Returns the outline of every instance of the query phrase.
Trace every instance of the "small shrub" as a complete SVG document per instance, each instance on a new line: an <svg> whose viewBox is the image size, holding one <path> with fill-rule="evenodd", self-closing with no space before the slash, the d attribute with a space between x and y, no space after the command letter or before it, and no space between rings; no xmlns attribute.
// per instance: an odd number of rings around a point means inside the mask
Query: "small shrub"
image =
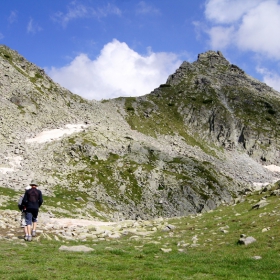
<svg viewBox="0 0 280 280"><path fill-rule="evenodd" d="M133 111L134 113L135 109L133 107L129 106L125 108L127 109L125 110L129 111Z"/></svg>
<svg viewBox="0 0 280 280"><path fill-rule="evenodd" d="M203 100L202 103L205 104L210 104L214 101L211 99L205 99L207 100Z"/></svg>
<svg viewBox="0 0 280 280"><path fill-rule="evenodd" d="M270 109L269 108L268 113L272 115L276 114L276 111L272 109Z"/></svg>
<svg viewBox="0 0 280 280"><path fill-rule="evenodd" d="M44 77L38 73L36 73L35 76L37 79L42 78Z"/></svg>

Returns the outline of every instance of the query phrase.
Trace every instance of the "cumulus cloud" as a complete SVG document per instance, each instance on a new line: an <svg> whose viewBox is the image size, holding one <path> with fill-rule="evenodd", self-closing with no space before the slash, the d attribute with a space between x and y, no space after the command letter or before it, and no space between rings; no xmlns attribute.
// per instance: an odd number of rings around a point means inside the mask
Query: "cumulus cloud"
<svg viewBox="0 0 280 280"><path fill-rule="evenodd" d="M75 1L72 1L67 7L67 12L58 12L54 14L51 18L53 21L58 22L64 27L66 27L69 22L75 19L82 18L86 18L95 17L99 19L102 18L106 17L111 14L120 16L121 14L121 10L117 7L109 3L106 6L95 8L81 4Z"/></svg>
<svg viewBox="0 0 280 280"><path fill-rule="evenodd" d="M98 100L107 99L123 96L140 96L149 93L161 84L166 82L167 77L182 63L175 54L169 53L155 53L148 49L147 55L141 55L129 48L127 44L114 39L113 41L105 45L101 51L99 57L92 61L86 54L81 54L74 58L69 65L59 68L45 69L52 79L73 92L85 98Z"/></svg>
<svg viewBox="0 0 280 280"><path fill-rule="evenodd" d="M231 23L237 21L245 14L251 9L253 8L263 1L264 0L252 0L248 1L240 0L208 0L207 2L206 0L205 10L205 14L206 18L216 23L220 23L224 24L227 23Z"/></svg>
<svg viewBox="0 0 280 280"><path fill-rule="evenodd" d="M249 0L251 1L238 0L234 1L230 0L210 0L206 2L205 11L205 15L212 25L208 29L203 31L208 32L211 47L216 48L224 48L229 46L229 45L238 47L241 50L252 51L259 54L265 55L266 57L280 59L280 5L277 0Z"/></svg>
<svg viewBox="0 0 280 280"><path fill-rule="evenodd" d="M34 34L42 30L42 29L36 22L35 23L31 17L30 19L27 26L27 33L32 33Z"/></svg>
<svg viewBox="0 0 280 280"><path fill-rule="evenodd" d="M237 43L240 48L246 50L251 50L255 52L262 53L269 57L280 59L280 32L279 28L280 24L280 5L278 5L277 1L267 1L262 3L250 11L243 17L242 22L237 34Z"/></svg>
<svg viewBox="0 0 280 280"><path fill-rule="evenodd" d="M226 27L220 26L216 26L206 31L207 32L211 39L211 45L213 49L222 49L226 47L230 44L231 44L233 35L235 32L234 26Z"/></svg>

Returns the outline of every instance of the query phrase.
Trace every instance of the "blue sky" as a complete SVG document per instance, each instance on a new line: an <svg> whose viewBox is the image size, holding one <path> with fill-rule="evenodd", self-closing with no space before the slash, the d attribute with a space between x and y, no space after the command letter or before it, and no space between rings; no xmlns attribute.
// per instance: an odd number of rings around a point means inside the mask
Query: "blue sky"
<svg viewBox="0 0 280 280"><path fill-rule="evenodd" d="M184 60L191 62L196 60L198 54L210 50L220 50L230 62L237 65L250 75L266 83L280 92L280 1L276 0L140 0L76 0L72 1L62 0L10 0L1 2L0 17L0 43L17 51L27 59L45 70L52 79L73 92L86 98L99 100L123 96L140 96L148 93L161 84L175 71Z"/></svg>

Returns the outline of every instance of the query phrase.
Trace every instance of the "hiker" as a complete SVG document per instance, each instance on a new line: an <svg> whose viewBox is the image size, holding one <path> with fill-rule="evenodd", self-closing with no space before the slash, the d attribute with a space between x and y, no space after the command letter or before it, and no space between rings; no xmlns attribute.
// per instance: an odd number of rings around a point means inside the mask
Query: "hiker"
<svg viewBox="0 0 280 280"><path fill-rule="evenodd" d="M26 215L26 208L21 206L22 202L23 199L24 195L24 194L22 194L19 199L18 202L18 206L20 211L21 209L21 227L24 228L24 232L25 236L24 239L27 240L28 232L27 232ZM31 189L31 186L27 186L25 189L25 191Z"/></svg>
<svg viewBox="0 0 280 280"><path fill-rule="evenodd" d="M38 185L35 181L31 181L30 185L31 187L30 189L26 191L22 201L22 206L27 208L26 209L26 214L27 234L27 241L32 241L32 237L36 236L37 217L38 215L39 209L43 202L42 192L41 191L37 189ZM31 232L31 227L33 221L33 227Z"/></svg>

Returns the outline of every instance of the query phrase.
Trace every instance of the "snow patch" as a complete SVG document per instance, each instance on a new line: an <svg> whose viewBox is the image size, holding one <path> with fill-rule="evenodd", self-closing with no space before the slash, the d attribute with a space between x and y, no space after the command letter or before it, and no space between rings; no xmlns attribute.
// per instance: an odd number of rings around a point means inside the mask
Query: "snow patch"
<svg viewBox="0 0 280 280"><path fill-rule="evenodd" d="M277 182L280 178L276 179L275 178L272 182L268 182L262 183L254 182L253 185L254 186L256 191L260 190L264 187L272 183L273 183ZM269 165L267 166L262 166L265 168L273 172L280 172L280 166L273 165Z"/></svg>
<svg viewBox="0 0 280 280"><path fill-rule="evenodd" d="M64 136L69 135L74 133L79 132L88 127L88 125L82 124L66 124L64 128L60 128L51 130L44 131L40 133L33 138L27 139L24 141L27 143L43 143L51 141L56 140Z"/></svg>
<svg viewBox="0 0 280 280"><path fill-rule="evenodd" d="M280 166L272 165L267 165L269 166L264 166L265 168L273 172L280 172Z"/></svg>
<svg viewBox="0 0 280 280"><path fill-rule="evenodd" d="M255 191L259 191L263 189L262 188L270 184L270 183L267 182L263 183L254 182L253 185L255 188L254 189Z"/></svg>

